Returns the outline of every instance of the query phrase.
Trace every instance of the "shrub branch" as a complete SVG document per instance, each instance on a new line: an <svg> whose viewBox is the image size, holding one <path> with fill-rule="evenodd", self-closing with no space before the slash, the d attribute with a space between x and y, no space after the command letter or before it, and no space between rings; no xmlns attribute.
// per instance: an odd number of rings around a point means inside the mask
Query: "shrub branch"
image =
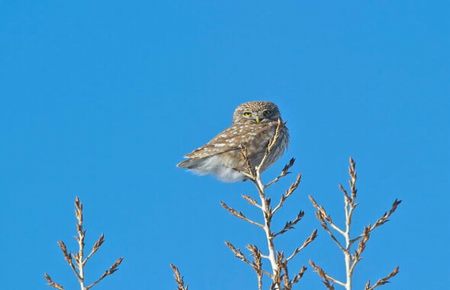
<svg viewBox="0 0 450 290"><path fill-rule="evenodd" d="M336 225L331 217L323 207L317 203L315 199L310 195L309 198L316 211L316 217L319 221L322 227L328 234L331 239L343 253L346 272L345 283L331 276L322 268L312 261L310 261L310 264L321 279L324 285L328 289L334 289L334 284L341 286L347 290L351 290L353 287L352 283L353 275L356 265L360 262L364 251L373 231L380 226L386 223L390 217L397 209L401 201L396 199L393 203L390 210L384 213L374 224L366 226L361 234L352 239L351 230L353 214L357 206L357 190L356 183L357 177L355 161L351 157L349 160L349 185L350 191L347 191L342 185L338 185L344 197L345 228L342 229ZM397 266L390 274L385 277L380 279L372 286L368 281L364 290L372 290L377 287L385 284L398 273L399 269ZM343 242L336 237L335 232L343 239ZM358 241L357 247L354 251L352 246Z"/></svg>
<svg viewBox="0 0 450 290"><path fill-rule="evenodd" d="M87 256L84 255L85 245L85 239L86 231L83 226L83 205L77 196L75 202L76 229L77 233L76 239L78 246L78 251L75 253L70 253L67 248L66 244L62 241L58 241L58 245L63 255L65 260L73 272L77 280L81 290L89 290L98 284L106 277L111 275L118 270L119 265L123 262L123 257L117 259L99 278L92 283L87 285L85 281L85 265L90 259L102 246L105 240L104 236L102 233L95 243ZM50 287L61 290L65 290L61 284L57 283L45 272L44 277Z"/></svg>

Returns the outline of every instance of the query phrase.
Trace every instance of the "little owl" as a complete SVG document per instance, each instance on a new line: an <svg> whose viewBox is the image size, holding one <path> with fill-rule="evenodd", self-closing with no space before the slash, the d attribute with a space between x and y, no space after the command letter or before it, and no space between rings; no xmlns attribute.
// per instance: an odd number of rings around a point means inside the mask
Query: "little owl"
<svg viewBox="0 0 450 290"><path fill-rule="evenodd" d="M242 104L236 108L233 117L233 121L231 126L220 133L205 145L186 155L187 159L179 163L177 166L191 170L196 173L201 175L212 174L217 176L221 180L227 182L233 182L245 180L246 176L241 172L248 172L248 165L242 154L242 148L246 149L249 163L252 168L259 165L266 151L268 144L274 135L280 119L279 135L261 170L263 171L277 160L283 153L287 146L289 137L287 128L282 121L278 107L273 102L257 101Z"/></svg>

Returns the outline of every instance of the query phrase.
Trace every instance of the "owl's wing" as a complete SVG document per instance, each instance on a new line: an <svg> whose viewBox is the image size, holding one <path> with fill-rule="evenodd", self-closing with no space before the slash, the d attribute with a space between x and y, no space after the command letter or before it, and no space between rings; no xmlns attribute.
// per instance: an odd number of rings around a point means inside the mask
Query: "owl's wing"
<svg viewBox="0 0 450 290"><path fill-rule="evenodd" d="M218 154L222 154L224 153L241 149L241 145L240 138L237 131L235 127L231 127L226 129L220 133L205 145L198 148L193 151L185 156L187 158L199 159L213 156Z"/></svg>

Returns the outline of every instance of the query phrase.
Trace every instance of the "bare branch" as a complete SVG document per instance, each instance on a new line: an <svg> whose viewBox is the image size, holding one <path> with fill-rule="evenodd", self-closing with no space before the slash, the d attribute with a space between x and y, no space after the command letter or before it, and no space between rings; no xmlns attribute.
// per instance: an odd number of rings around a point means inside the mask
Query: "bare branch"
<svg viewBox="0 0 450 290"><path fill-rule="evenodd" d="M311 260L309 262L312 267L317 274L322 278L322 282L326 288L330 290L334 290L334 283L345 287L345 284L342 282L332 277L325 272L325 270L316 264Z"/></svg>
<svg viewBox="0 0 450 290"><path fill-rule="evenodd" d="M320 211L316 211L316 218L319 220L322 227L329 235L330 237L333 241L338 246L340 250L344 252L347 251L345 247L342 244L336 237L329 227L328 228L328 223L327 223L325 218Z"/></svg>
<svg viewBox="0 0 450 290"><path fill-rule="evenodd" d="M343 193L345 198L348 203L351 203L352 202L352 198L351 197L347 191L342 184L339 184L339 188L342 193Z"/></svg>
<svg viewBox="0 0 450 290"><path fill-rule="evenodd" d="M295 162L295 158L291 158L289 162L283 168L280 174L274 179L268 183L266 184L266 188L267 188L276 183L282 178L289 174L291 172L287 171L293 166Z"/></svg>
<svg viewBox="0 0 450 290"><path fill-rule="evenodd" d="M83 265L85 265L90 258L98 251L103 244L105 240L104 238L104 234L101 234L101 235L97 241L94 244L91 250L91 251L85 259L84 258Z"/></svg>
<svg viewBox="0 0 450 290"><path fill-rule="evenodd" d="M292 259L300 252L305 248L312 242L314 241L317 236L317 229L311 233L311 234L302 244L294 250L292 254L287 258L287 261L289 261Z"/></svg>
<svg viewBox="0 0 450 290"><path fill-rule="evenodd" d="M350 178L349 183L351 191L351 198L354 202L356 200L357 194L356 181L357 177L356 168L356 164L354 160L353 160L351 156L349 159L349 174Z"/></svg>
<svg viewBox="0 0 450 290"><path fill-rule="evenodd" d="M329 282L331 281L342 286L347 290L352 290L352 283L354 270L356 266L360 261L365 250L373 230L387 222L389 218L396 210L401 201L396 199L389 210L372 225L366 226L362 234L352 238L351 233L352 216L357 206L356 200L358 191L356 185L357 178L356 165L354 160L350 157L349 162L349 180L350 194L342 185L338 185L344 196L345 231L335 225L329 214L325 210L322 206L321 206L310 196L311 201L316 210L316 216L323 228L344 254L346 279L344 283L337 280L335 282L332 277L326 275L325 271L319 267L315 267L316 271L322 279L326 287L332 286ZM371 290L388 282L388 280L398 273L397 268L387 276L377 281L375 285L371 286L370 281L366 283L365 290ZM329 227L338 232L343 238L346 244L342 244L335 236ZM353 254L351 253L353 246L358 241L358 245Z"/></svg>
<svg viewBox="0 0 450 290"><path fill-rule="evenodd" d="M257 201L251 197L247 195L242 195L243 200L244 199L250 204L260 209L261 209L261 205L259 205Z"/></svg>
<svg viewBox="0 0 450 290"><path fill-rule="evenodd" d="M240 151L242 158L245 160L246 164L246 168L247 172L240 172L243 174L253 181L255 180L256 174L254 169L250 162L250 160L248 157L248 152L247 148L243 145L241 145Z"/></svg>
<svg viewBox="0 0 450 290"><path fill-rule="evenodd" d="M344 235L344 231L336 225L333 221L331 217L321 205L319 205L313 197L314 196L310 195L308 196L313 206L315 207L316 211L316 216L319 220L329 224L333 229L342 235Z"/></svg>
<svg viewBox="0 0 450 290"><path fill-rule="evenodd" d="M172 264L170 264L170 268L171 267L174 274L174 278L177 284L177 290L188 290L188 286L185 286L184 279L183 281L183 276L181 275L179 270L176 265Z"/></svg>
<svg viewBox="0 0 450 290"><path fill-rule="evenodd" d="M359 261L361 260L361 256L365 249L367 243L370 238L370 229L369 227L365 227L363 232L362 237L359 243L354 255L354 259L353 264L352 264L350 269L350 273L352 273L354 268Z"/></svg>
<svg viewBox="0 0 450 290"><path fill-rule="evenodd" d="M81 279L80 275L77 270L74 263L74 259L72 254L68 252L67 248L64 242L62 241L58 241L58 245L61 250L66 261L74 273L74 274L79 282Z"/></svg>
<svg viewBox="0 0 450 290"><path fill-rule="evenodd" d="M385 212L370 228L370 231L372 231L376 228L384 224L389 221L389 217L396 211L401 202L401 200L395 199L389 211Z"/></svg>
<svg viewBox="0 0 450 290"><path fill-rule="evenodd" d="M266 151L263 157L260 162L256 167L255 177L261 173L261 169L264 167L265 163L273 148L273 147L276 143L278 141L280 130L283 125L280 118L279 118L277 122L277 126L274 134L268 143L266 149ZM247 155L247 159L248 161L248 157Z"/></svg>
<svg viewBox="0 0 450 290"><path fill-rule="evenodd" d="M283 234L288 231L294 228L295 225L302 219L304 215L304 211L300 211L294 219L290 221L286 222L286 223L283 228L279 232L274 234L273 236L275 237L279 235Z"/></svg>
<svg viewBox="0 0 450 290"><path fill-rule="evenodd" d="M75 276L78 281L81 290L88 290L98 284L102 280L116 271L124 258L117 259L113 265L97 280L88 286L85 286L85 278L84 269L87 262L99 249L104 244L104 237L103 233L94 244L90 252L86 258L84 255L86 231L83 226L83 205L78 197L76 197L75 202L76 229L77 233L76 239L78 246L78 252L73 254L68 251L66 244L62 241L58 241L58 245L61 250L66 261L74 273ZM63 287L52 280L48 274L45 274L44 277L50 286L57 289L63 289Z"/></svg>
<svg viewBox="0 0 450 290"><path fill-rule="evenodd" d="M275 214L283 205L287 198L291 196L293 192L297 189L301 181L301 174L298 174L296 179L286 192L286 193L282 195L279 202L272 211L272 214Z"/></svg>
<svg viewBox="0 0 450 290"><path fill-rule="evenodd" d="M254 245L248 245L247 248L251 253L253 257L253 261L251 264L257 276L258 286L258 290L262 290L263 282L263 274L261 254L260 250Z"/></svg>
<svg viewBox="0 0 450 290"><path fill-rule="evenodd" d="M248 218L241 212L234 209L228 206L225 202L221 201L221 206L233 215L238 218L248 222L261 228L265 227L263 225Z"/></svg>
<svg viewBox="0 0 450 290"><path fill-rule="evenodd" d="M121 258L118 258L106 271L94 282L85 288L88 290L95 286L96 285L103 280L103 279L117 271L119 266L123 260L122 256Z"/></svg>
<svg viewBox="0 0 450 290"><path fill-rule="evenodd" d="M292 280L292 283L293 285L299 282L303 276L305 272L307 269L307 267L303 266L302 267L299 271L294 277Z"/></svg>
<svg viewBox="0 0 450 290"><path fill-rule="evenodd" d="M55 288L55 289L64 290L64 287L60 284L57 283L53 281L51 277L46 273L45 272L44 277L47 282L49 286Z"/></svg>
<svg viewBox="0 0 450 290"><path fill-rule="evenodd" d="M277 142L278 141L281 127L284 125L281 120L282 119L278 118L277 123L277 124L274 135L273 136L269 142L266 149L266 154L264 155L269 155L269 153L270 153ZM262 166L262 164L259 165Z"/></svg>
<svg viewBox="0 0 450 290"><path fill-rule="evenodd" d="M252 265L251 263L242 252L242 251L234 246L231 242L227 241L225 243L228 248L232 251L236 258L237 258L247 264Z"/></svg>
<svg viewBox="0 0 450 290"><path fill-rule="evenodd" d="M395 267L393 271L386 276L380 279L372 286L370 285L370 281L367 282L365 286L365 290L372 290L378 287L386 284L390 282L389 280L394 277L399 273L399 267Z"/></svg>

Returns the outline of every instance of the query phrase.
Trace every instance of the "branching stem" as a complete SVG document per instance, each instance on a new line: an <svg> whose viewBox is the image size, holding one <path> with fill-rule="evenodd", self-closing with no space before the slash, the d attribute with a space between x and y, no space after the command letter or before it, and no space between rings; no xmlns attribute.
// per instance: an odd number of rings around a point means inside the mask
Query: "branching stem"
<svg viewBox="0 0 450 290"><path fill-rule="evenodd" d="M260 170L256 169L256 174L255 183L257 187L261 203L261 207L263 212L264 220L264 224L263 228L265 235L267 244L268 252L268 258L270 262L272 270L272 275L275 276L279 271L279 267L276 259L276 255L274 239L273 233L271 229L271 219L272 215L269 203L266 198L265 191L265 187L261 179Z"/></svg>
<svg viewBox="0 0 450 290"><path fill-rule="evenodd" d="M351 237L352 216L354 211L357 206L357 196L356 179L357 181L356 166L354 160L350 157L349 164L349 180L350 194L342 185L338 186L343 193L344 197L345 229L343 230L334 223L331 217L322 206L318 204L312 196L309 196L310 200L316 211L316 216L323 228L343 253L344 257L346 278L345 283L338 280L330 275L322 268L312 261L310 263L316 272L322 279L324 286L328 289L334 289L333 284L337 284L348 290L352 290L353 286L352 283L354 270L356 266L361 260L362 254L366 248L366 245L370 238L371 232L376 228L386 223L390 217L396 210L401 201L396 199L389 210L372 225L366 226L362 234L354 238ZM366 290L372 290L389 282L389 279L398 274L398 267L385 277L378 280L372 287L369 280L366 285ZM332 230L338 233L345 242L345 245L337 238ZM355 242L359 242L356 250L351 250Z"/></svg>

